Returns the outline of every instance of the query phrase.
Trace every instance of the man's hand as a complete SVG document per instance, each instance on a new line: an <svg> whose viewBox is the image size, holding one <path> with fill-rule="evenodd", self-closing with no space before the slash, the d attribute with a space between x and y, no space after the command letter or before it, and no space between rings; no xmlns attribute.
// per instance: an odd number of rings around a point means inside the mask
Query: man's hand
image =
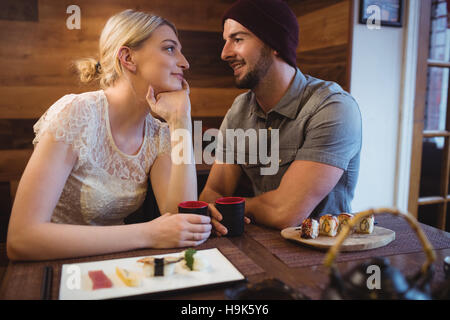
<svg viewBox="0 0 450 320"><path fill-rule="evenodd" d="M228 232L227 228L219 222L223 219L222 215L219 211L214 205L213 203L209 203L208 210L211 218L211 222L213 229L214 232L218 237L226 235ZM248 217L244 217L244 221L247 225L251 223L251 221Z"/></svg>

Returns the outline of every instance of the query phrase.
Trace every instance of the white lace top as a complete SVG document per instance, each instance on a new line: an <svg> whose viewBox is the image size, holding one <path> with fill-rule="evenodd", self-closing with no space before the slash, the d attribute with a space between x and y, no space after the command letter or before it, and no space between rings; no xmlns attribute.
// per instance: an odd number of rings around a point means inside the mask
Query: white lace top
<svg viewBox="0 0 450 320"><path fill-rule="evenodd" d="M129 155L122 152L116 146L111 133L108 110L108 102L102 89L98 91L65 95L50 107L34 126L35 137L33 144L37 144L44 133L50 132L56 141L62 141L71 145L77 156L77 160L67 180L59 200L52 215L52 222L85 225L114 225L123 224L123 219L142 205L147 191L147 181L152 164L159 154L170 152L170 134L168 125L148 115L145 122L145 134L143 143L137 154Z"/></svg>

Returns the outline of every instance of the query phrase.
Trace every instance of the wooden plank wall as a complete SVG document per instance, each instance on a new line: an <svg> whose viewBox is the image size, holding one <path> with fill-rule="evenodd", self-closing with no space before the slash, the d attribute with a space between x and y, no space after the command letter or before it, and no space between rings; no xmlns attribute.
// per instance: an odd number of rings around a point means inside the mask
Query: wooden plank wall
<svg viewBox="0 0 450 320"><path fill-rule="evenodd" d="M192 114L194 118L203 120L204 128L219 126L222 118L236 95L243 91L235 89L231 69L219 59L223 43L222 37L221 16L233 1L228 0L74 0L2 0L0 20L0 59L2 66L0 77L0 242L4 241L13 197L22 172L32 151L33 125L49 106L63 95L98 89L80 85L70 63L78 58L91 56L96 58L99 35L108 17L127 8L153 12L170 20L177 26L185 55L191 67L186 76L191 86ZM300 28L300 45L298 51L298 64L304 72L323 79L336 81L348 90L350 81L351 29L352 0L287 0L298 17ZM81 29L70 30L66 28L67 6L77 4L81 10Z"/></svg>

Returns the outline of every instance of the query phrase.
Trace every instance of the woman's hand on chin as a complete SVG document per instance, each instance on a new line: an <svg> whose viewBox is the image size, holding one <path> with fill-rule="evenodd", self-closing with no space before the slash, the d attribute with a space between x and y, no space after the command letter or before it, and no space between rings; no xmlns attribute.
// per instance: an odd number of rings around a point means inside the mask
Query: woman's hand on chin
<svg viewBox="0 0 450 320"><path fill-rule="evenodd" d="M190 114L191 108L189 96L189 86L186 80L183 79L183 85L181 90L160 93L155 97L154 90L150 84L146 98L152 112L160 116L171 126L179 126L189 122L190 124Z"/></svg>

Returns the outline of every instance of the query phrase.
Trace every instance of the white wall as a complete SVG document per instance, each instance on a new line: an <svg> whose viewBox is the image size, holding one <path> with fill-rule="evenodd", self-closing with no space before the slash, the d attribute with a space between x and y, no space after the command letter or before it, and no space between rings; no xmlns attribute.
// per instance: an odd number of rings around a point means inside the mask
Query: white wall
<svg viewBox="0 0 450 320"><path fill-rule="evenodd" d="M400 121L399 117L401 100L402 82L403 32L405 27L399 28L381 26L379 30L369 30L366 25L359 24L359 1L355 0L351 84L351 93L359 104L362 116L363 134L363 142L361 156L360 174L352 206L353 212L360 211L371 207L392 206L396 205L396 170L399 128Z"/></svg>

